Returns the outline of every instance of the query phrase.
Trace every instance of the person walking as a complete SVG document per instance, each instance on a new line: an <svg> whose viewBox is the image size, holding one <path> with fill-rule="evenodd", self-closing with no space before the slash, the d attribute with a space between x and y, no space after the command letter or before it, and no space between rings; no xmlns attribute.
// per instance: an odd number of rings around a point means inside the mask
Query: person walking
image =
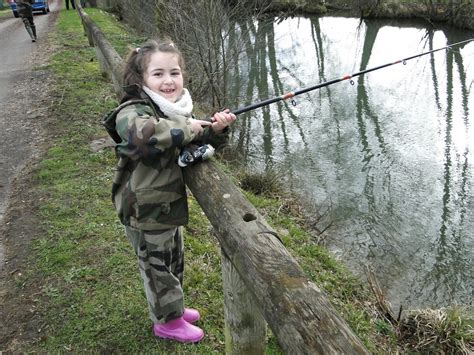
<svg viewBox="0 0 474 355"><path fill-rule="evenodd" d="M18 13L24 23L25 27L31 38L32 42L36 42L37 38L36 29L33 16L32 5L34 2L34 0L16 0L17 8Z"/></svg>
<svg viewBox="0 0 474 355"><path fill-rule="evenodd" d="M66 5L66 9L69 10L69 5L70 1L71 1L71 5L74 10L75 8L75 0L69 0L65 0Z"/></svg>

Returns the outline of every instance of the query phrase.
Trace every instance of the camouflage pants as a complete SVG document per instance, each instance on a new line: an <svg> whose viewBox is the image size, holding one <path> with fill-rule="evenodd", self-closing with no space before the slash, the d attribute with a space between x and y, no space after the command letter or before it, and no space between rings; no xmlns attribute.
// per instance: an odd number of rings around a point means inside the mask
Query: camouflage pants
<svg viewBox="0 0 474 355"><path fill-rule="evenodd" d="M181 227L179 227L167 230L145 231L129 227L125 227L126 233L137 256L140 273L144 283L145 292L148 303L150 317L153 323L163 323L176 318L182 315L184 311L184 302L182 285L183 281L184 261L184 255L183 250L184 246Z"/></svg>

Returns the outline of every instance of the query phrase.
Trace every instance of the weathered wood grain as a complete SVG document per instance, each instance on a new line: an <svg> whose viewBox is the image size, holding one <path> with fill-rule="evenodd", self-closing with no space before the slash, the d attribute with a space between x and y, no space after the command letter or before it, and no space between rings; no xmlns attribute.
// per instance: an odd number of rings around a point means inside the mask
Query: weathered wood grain
<svg viewBox="0 0 474 355"><path fill-rule="evenodd" d="M205 162L183 169L186 183L215 229L216 234L224 253L237 271L250 294L252 294L270 328L276 336L281 347L287 354L363 354L368 353L363 345L331 305L322 291L306 277L301 268L283 245L275 232L266 222L253 205L249 203L232 181L211 162Z"/></svg>

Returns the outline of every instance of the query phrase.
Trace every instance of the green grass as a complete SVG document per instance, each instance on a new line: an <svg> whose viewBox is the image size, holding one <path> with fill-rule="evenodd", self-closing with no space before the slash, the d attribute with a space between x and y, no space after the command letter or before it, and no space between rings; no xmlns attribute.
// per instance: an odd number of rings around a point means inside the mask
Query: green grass
<svg viewBox="0 0 474 355"><path fill-rule="evenodd" d="M185 232L186 255L185 304L201 309L202 319L199 324L206 332L206 339L198 345L187 345L156 340L151 333L151 323L148 317L145 298L134 255L116 215L110 199L110 191L115 162L114 153L110 150L93 153L88 145L95 139L106 135L99 123L102 115L116 104L112 86L101 74L93 49L89 47L76 12L61 11L57 29L52 35L57 49L49 64L57 80L53 94L56 104L53 110L57 137L41 164L37 176L37 190L44 196L40 206L43 234L33 243L35 264L28 274L31 283L41 277L41 301L37 306L44 319L44 337L38 342L20 349L25 352L106 352L135 353L139 352L212 354L224 352L224 330L222 285L218 242L212 235L210 225L196 201L190 198L190 222ZM297 259L309 277L328 293L332 302L371 351L377 352L382 344L391 344L393 336L391 327L372 314L365 305L373 300L360 282L330 256L294 218L280 212L280 200L247 194L247 198L258 207L277 231L283 231L284 244ZM101 11L88 8L87 12L105 32L107 36L123 55L128 45L140 42L143 38L132 35L113 17ZM275 354L280 352L274 338L270 334L268 353Z"/></svg>
<svg viewBox="0 0 474 355"><path fill-rule="evenodd" d="M8 14L12 15L13 17L12 12L9 6L4 6L4 8L2 9L0 9L0 17L6 16Z"/></svg>
<svg viewBox="0 0 474 355"><path fill-rule="evenodd" d="M7 0L0 0L0 14L1 14L6 11L8 10L11 11L10 8L10 6Z"/></svg>

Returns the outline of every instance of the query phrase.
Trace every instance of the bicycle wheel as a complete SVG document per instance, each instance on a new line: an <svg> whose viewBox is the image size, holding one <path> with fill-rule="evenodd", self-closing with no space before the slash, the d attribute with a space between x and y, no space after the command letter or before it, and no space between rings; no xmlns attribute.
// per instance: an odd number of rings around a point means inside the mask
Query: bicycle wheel
<svg viewBox="0 0 474 355"><path fill-rule="evenodd" d="M33 42L35 40L31 26L29 20L26 18L22 18L22 20L29 35Z"/></svg>

